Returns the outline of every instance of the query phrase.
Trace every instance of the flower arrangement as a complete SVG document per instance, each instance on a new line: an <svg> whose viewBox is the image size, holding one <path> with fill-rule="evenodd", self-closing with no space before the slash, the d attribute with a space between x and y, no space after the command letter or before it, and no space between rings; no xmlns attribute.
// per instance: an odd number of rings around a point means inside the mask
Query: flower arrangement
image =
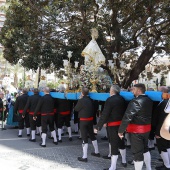
<svg viewBox="0 0 170 170"><path fill-rule="evenodd" d="M92 82L95 80L96 82L96 88L98 92L105 92L109 87L110 89L111 84L111 80L110 78L105 71L101 72L97 71L95 74L95 75L94 77L91 70L92 69L88 67L83 65L84 66L81 66L79 82L80 87L83 88L81 87L86 87L90 89L91 91L92 89ZM93 81L92 80L93 78Z"/></svg>

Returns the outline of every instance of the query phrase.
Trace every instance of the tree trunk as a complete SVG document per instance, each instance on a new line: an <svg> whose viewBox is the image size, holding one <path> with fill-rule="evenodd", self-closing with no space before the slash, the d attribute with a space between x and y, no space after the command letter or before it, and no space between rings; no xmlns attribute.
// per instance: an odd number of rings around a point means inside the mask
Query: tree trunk
<svg viewBox="0 0 170 170"><path fill-rule="evenodd" d="M39 67L38 74L38 80L37 89L39 87L39 83L41 79L41 67Z"/></svg>
<svg viewBox="0 0 170 170"><path fill-rule="evenodd" d="M18 88L18 77L16 72L14 75L14 87L17 88Z"/></svg>
<svg viewBox="0 0 170 170"><path fill-rule="evenodd" d="M126 89L129 87L134 80L138 79L139 74L146 69L145 68L145 67L148 63L150 59L153 55L154 54L154 50L153 49L149 50L147 47L142 53L139 58L136 65L135 66L129 73L125 79L122 83L122 87Z"/></svg>

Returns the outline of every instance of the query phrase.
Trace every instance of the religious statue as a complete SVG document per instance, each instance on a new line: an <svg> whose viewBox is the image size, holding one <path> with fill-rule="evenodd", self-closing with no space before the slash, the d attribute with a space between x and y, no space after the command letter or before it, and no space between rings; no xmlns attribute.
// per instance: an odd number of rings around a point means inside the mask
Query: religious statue
<svg viewBox="0 0 170 170"><path fill-rule="evenodd" d="M31 89L29 88L33 88L33 82L30 77L30 74L29 76L28 74L27 79L25 83L25 87Z"/></svg>
<svg viewBox="0 0 170 170"><path fill-rule="evenodd" d="M47 78L43 75L42 77L41 75L41 79L39 83L39 89L41 90L48 85L47 84L47 83L45 79Z"/></svg>
<svg viewBox="0 0 170 170"><path fill-rule="evenodd" d="M85 57L85 66L89 61L93 62L93 65L97 65L104 64L105 62L105 58L103 54L96 41L96 40L98 37L98 32L96 28L92 28L94 29L91 29L91 35L92 39L82 52L82 56Z"/></svg>

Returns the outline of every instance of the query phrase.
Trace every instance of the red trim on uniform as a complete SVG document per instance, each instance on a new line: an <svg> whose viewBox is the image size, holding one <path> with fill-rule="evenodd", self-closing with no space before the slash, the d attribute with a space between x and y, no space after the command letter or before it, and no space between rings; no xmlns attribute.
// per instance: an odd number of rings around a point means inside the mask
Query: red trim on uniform
<svg viewBox="0 0 170 170"><path fill-rule="evenodd" d="M55 113L57 113L57 109L55 107L54 112Z"/></svg>
<svg viewBox="0 0 170 170"><path fill-rule="evenodd" d="M93 119L93 117L88 117L90 118L80 118L81 121L92 121Z"/></svg>
<svg viewBox="0 0 170 170"><path fill-rule="evenodd" d="M150 131L151 129L151 124L147 125L143 125L133 124L129 124L126 130L128 131L126 132L133 133L145 133Z"/></svg>
<svg viewBox="0 0 170 170"><path fill-rule="evenodd" d="M18 110L19 113L22 114L24 110Z"/></svg>
<svg viewBox="0 0 170 170"><path fill-rule="evenodd" d="M30 115L34 115L34 112L29 112ZM37 115L40 115L40 112L38 112Z"/></svg>
<svg viewBox="0 0 170 170"><path fill-rule="evenodd" d="M18 110L19 113L22 114L24 110ZM26 111L29 112L29 110Z"/></svg>
<svg viewBox="0 0 170 170"><path fill-rule="evenodd" d="M107 123L107 126L117 126L121 124L121 121L114 121L116 122L111 122Z"/></svg>
<svg viewBox="0 0 170 170"><path fill-rule="evenodd" d="M62 112L58 112L62 115L69 115L70 113L70 111L66 111Z"/></svg>
<svg viewBox="0 0 170 170"><path fill-rule="evenodd" d="M52 113L41 113L41 116L54 115L53 111Z"/></svg>

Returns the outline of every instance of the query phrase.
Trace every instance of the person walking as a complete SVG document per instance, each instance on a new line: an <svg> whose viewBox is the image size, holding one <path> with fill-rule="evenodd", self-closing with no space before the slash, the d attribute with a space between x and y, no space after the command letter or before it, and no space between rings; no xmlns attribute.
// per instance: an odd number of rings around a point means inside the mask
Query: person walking
<svg viewBox="0 0 170 170"><path fill-rule="evenodd" d="M100 154L98 148L98 144L95 136L93 130L93 114L94 110L93 107L93 103L91 99L90 99L88 95L89 91L87 87L86 89L85 86L82 90L80 98L77 103L74 109L78 112L78 116L80 120L80 128L81 136L83 141L82 145L83 151L83 155L82 157L78 157L78 161L86 162L88 161L87 157L88 143L88 134L92 141L93 147L94 145L95 152L92 152L91 155L93 156L100 157Z"/></svg>
<svg viewBox="0 0 170 170"><path fill-rule="evenodd" d="M4 95L4 93L2 92L0 92L0 118L2 121L2 130L6 130L4 127L4 120L5 122L4 117L4 113L5 109L6 109L3 101Z"/></svg>
<svg viewBox="0 0 170 170"><path fill-rule="evenodd" d="M24 109L24 108L26 104L28 99L27 90L25 87L22 91L22 95L17 97L16 100L15 104L14 105L14 114L17 114L17 112L19 113L18 120L19 118L18 123L19 127L18 125L19 130L18 137L22 137L22 132L24 128L24 124L25 122L27 132L27 136L30 136L30 128L29 117L28 112L26 112L24 117L22 116Z"/></svg>
<svg viewBox="0 0 170 170"><path fill-rule="evenodd" d="M165 139L161 137L160 132L162 126L164 121L168 114L165 112L165 108L167 104L169 99L163 98L163 99L157 106L155 110L154 109L153 126L156 128L154 129L158 151L163 161L163 165L159 166L156 166L155 169L160 170L170 170L170 141ZM164 93L168 93L168 88L164 86L160 86L158 90Z"/></svg>
<svg viewBox="0 0 170 170"><path fill-rule="evenodd" d="M37 113L37 117L36 121L34 120L33 119L34 112L39 100L40 100L41 96L40 97L39 92L37 88L35 88L33 92L34 92L34 95L30 96L28 99L22 115L23 119L27 113L28 109L29 111L29 119L31 130L31 139L29 139L29 141L34 142L36 141L35 136L36 130L36 126L39 127L39 131L41 132L41 117L40 112Z"/></svg>
<svg viewBox="0 0 170 170"><path fill-rule="evenodd" d="M96 126L95 132L97 132L101 130L104 124L106 124L108 132L109 143L111 146L111 168L110 166L109 170L115 170L119 152L119 150L122 157L122 164L125 168L127 166L126 159L126 151L125 146L124 139L121 140L118 135L118 129L126 109L126 103L123 97L119 95L120 91L120 87L117 85L112 85L110 89L110 97L106 100L102 114L98 123Z"/></svg>
<svg viewBox="0 0 170 170"><path fill-rule="evenodd" d="M135 84L132 91L135 96L135 98L134 99L130 101L124 115L118 131L118 134L121 139L124 137L123 134L126 130L130 135L131 145L131 149L134 156L134 162L135 170L142 170L143 165L143 161L145 162L147 170L151 170L151 158L150 154L148 150L148 141L149 135L151 128L151 121L152 109L153 101L146 95L145 94L145 89L146 89L144 84L138 83L140 84Z"/></svg>
<svg viewBox="0 0 170 170"><path fill-rule="evenodd" d="M62 132L62 127L65 125L67 127L69 136L69 141L72 141L72 135L70 121L71 121L71 117L72 103L70 100L64 99L57 99L57 105L58 121L58 138L59 140L57 141L62 142L61 136ZM61 87L60 90L61 93L64 93L65 89L64 87Z"/></svg>
<svg viewBox="0 0 170 170"><path fill-rule="evenodd" d="M50 130L54 140L53 142L56 146L58 144L56 136L56 133L54 127L54 101L50 94L49 95L50 91L49 87L45 87L44 90L44 96L40 98L40 99L36 107L33 118L35 120L37 119L37 115L40 111L41 115L41 119L42 133L41 137L42 139L42 143L40 143L41 148L42 147L46 147L46 143L47 129L48 124L50 129Z"/></svg>

